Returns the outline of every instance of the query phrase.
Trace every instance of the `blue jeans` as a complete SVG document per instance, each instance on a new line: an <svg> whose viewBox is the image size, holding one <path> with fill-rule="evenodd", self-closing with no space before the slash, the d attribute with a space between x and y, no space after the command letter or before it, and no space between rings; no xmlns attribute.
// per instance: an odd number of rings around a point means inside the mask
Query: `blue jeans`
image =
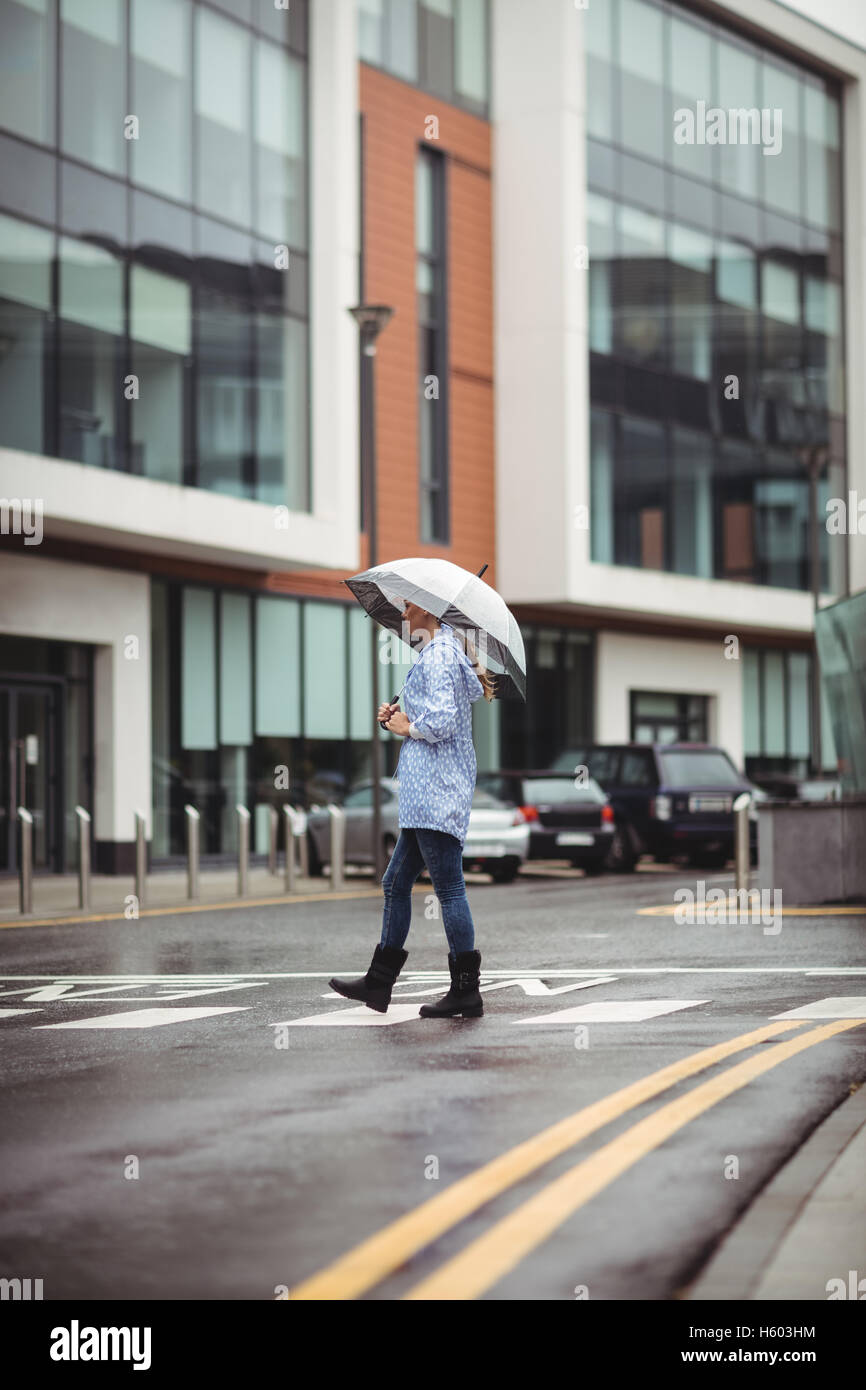
<svg viewBox="0 0 866 1390"><path fill-rule="evenodd" d="M385 899L380 945L403 948L410 927L412 887L425 865L429 871L435 893L441 907L444 928L451 957L474 948L474 926L466 894L462 864L462 848L457 838L445 832L426 828L401 828L400 835L382 880Z"/></svg>

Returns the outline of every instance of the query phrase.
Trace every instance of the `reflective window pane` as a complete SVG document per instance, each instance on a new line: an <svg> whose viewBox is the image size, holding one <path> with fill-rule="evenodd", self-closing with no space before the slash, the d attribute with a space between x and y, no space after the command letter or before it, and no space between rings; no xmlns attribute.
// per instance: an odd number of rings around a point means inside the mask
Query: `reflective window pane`
<svg viewBox="0 0 866 1390"><path fill-rule="evenodd" d="M119 174L125 172L124 119L126 115L124 43L124 7L120 0L61 0L62 111L61 116L61 146L66 152L107 171Z"/></svg>
<svg viewBox="0 0 866 1390"><path fill-rule="evenodd" d="M800 216L802 187L800 166L801 98L801 82L794 74L766 60L762 65L762 107L768 119L772 112L773 141L768 140L767 133L762 128L762 142L765 147L774 151L762 157L764 181L764 198L769 205L793 216Z"/></svg>
<svg viewBox="0 0 866 1390"><path fill-rule="evenodd" d="M46 230L0 215L0 340L5 345L0 357L0 441L5 447L38 453L43 451L44 389L44 358L51 303L51 271L54 237Z"/></svg>
<svg viewBox="0 0 866 1390"><path fill-rule="evenodd" d="M135 182L181 201L189 201L191 196L190 141L190 7L187 0L131 0L131 50L132 109L141 121L139 139L131 142L131 176Z"/></svg>
<svg viewBox="0 0 866 1390"><path fill-rule="evenodd" d="M256 229L260 235L273 237L277 243L297 247L306 247L305 77L303 63L271 43L261 40L256 42L255 65L257 213Z"/></svg>
<svg viewBox="0 0 866 1390"><path fill-rule="evenodd" d="M613 87L613 26L619 0L610 0L606 5L592 4L580 12L587 58L586 67L586 116L588 133L601 139L614 140Z"/></svg>
<svg viewBox="0 0 866 1390"><path fill-rule="evenodd" d="M249 225L251 217L249 97L251 35L243 28L201 7L196 8L195 96L197 155L197 198L200 206L217 216L244 226Z"/></svg>
<svg viewBox="0 0 866 1390"><path fill-rule="evenodd" d="M286 505L293 510L309 510L307 351L307 327L301 321L284 316L261 314L256 323L257 365L256 449L256 498L278 505Z"/></svg>
<svg viewBox="0 0 866 1390"><path fill-rule="evenodd" d="M0 125L35 142L53 144L55 88L54 75L54 7L50 0L0 0L0 31L3 46L2 81L0 85Z"/></svg>
<svg viewBox="0 0 866 1390"><path fill-rule="evenodd" d="M251 396L251 342L249 313L242 305L217 290L203 289L199 292L197 312L197 348L198 392L197 407L198 481L200 486L237 496L250 496L253 490L253 466Z"/></svg>
<svg viewBox="0 0 866 1390"><path fill-rule="evenodd" d="M343 605L310 602L305 605L304 628L305 679L304 684L304 717L305 735L309 738L345 738L347 733L346 687L346 610Z"/></svg>
<svg viewBox="0 0 866 1390"><path fill-rule="evenodd" d="M663 37L664 15L659 9L643 0L620 0L619 42L621 141L627 148L658 160L663 159L666 145L663 123L664 104L661 75L664 71Z"/></svg>
<svg viewBox="0 0 866 1390"><path fill-rule="evenodd" d="M216 661L216 612L215 591L185 587L182 594L181 639L181 744L184 749L193 750L215 749L217 742L216 714L217 710Z"/></svg>
<svg viewBox="0 0 866 1390"><path fill-rule="evenodd" d="M669 131L674 131L680 112L686 111L693 115L697 126L699 101L706 107L715 106L714 93L712 41L708 32L697 25L674 16L669 25L671 91L667 103ZM716 161L718 147L699 141L696 127L694 142L682 143L672 139L669 146L674 167L696 177L709 180L717 177Z"/></svg>
<svg viewBox="0 0 866 1390"><path fill-rule="evenodd" d="M59 456L101 467L117 467L122 465L122 448L118 429L122 397L123 263L102 249L83 242L60 238L60 262Z"/></svg>
<svg viewBox="0 0 866 1390"><path fill-rule="evenodd" d="M296 736L300 734L300 604L290 599L261 597L256 599L256 734L271 736Z"/></svg>
<svg viewBox="0 0 866 1390"><path fill-rule="evenodd" d="M741 45L721 38L717 41L718 81L718 104L724 110L758 111L761 105L759 97L759 64L754 54ZM749 141L728 142L719 147L719 177L724 187L742 197L755 199L760 193L761 164L769 158L762 155L760 143Z"/></svg>
<svg viewBox="0 0 866 1390"><path fill-rule="evenodd" d="M483 107L487 99L487 17L486 0L457 0L455 31L455 88L458 93Z"/></svg>
<svg viewBox="0 0 866 1390"><path fill-rule="evenodd" d="M180 484L184 482L184 439L191 343L191 310L190 287L184 282L139 266L131 268L131 345L132 369L138 380L138 398L131 403L132 453L131 470L146 476Z"/></svg>

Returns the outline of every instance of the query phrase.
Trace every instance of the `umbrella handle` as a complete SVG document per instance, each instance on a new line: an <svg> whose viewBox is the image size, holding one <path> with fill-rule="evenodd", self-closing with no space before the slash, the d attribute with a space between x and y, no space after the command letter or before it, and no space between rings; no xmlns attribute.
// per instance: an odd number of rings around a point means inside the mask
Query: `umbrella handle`
<svg viewBox="0 0 866 1390"><path fill-rule="evenodd" d="M393 697L390 703L393 705L397 703L399 699L399 694L398 696ZM379 721L381 728L386 729L387 727L387 721L383 721Z"/></svg>

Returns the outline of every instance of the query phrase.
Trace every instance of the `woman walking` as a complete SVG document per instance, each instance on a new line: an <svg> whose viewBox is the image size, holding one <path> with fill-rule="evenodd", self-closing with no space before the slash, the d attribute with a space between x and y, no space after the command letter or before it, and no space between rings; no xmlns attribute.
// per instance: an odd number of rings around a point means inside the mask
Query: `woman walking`
<svg viewBox="0 0 866 1390"><path fill-rule="evenodd" d="M449 625L414 603L404 602L403 620L421 650L404 687L405 713L394 705L382 704L377 716L390 731L404 738L395 775L399 783L399 838L383 878L384 902L382 933L367 974L357 979L331 979L330 986L339 994L386 1013L394 984L409 954L403 947L410 928L412 887L426 864L441 910L448 945L451 988L437 1003L421 1006L420 1017L481 1016L484 1010L479 987L481 956L475 948L474 928L463 877L462 858L476 778L476 759L472 738L471 705L482 696L494 699L493 680L477 661L471 661Z"/></svg>

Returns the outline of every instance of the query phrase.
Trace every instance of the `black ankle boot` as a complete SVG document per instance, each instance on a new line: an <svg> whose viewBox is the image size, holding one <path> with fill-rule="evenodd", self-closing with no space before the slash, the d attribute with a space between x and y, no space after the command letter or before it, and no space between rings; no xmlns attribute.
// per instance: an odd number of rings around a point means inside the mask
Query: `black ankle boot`
<svg viewBox="0 0 866 1390"><path fill-rule="evenodd" d="M408 956L408 952L399 948L377 945L371 964L365 976L354 979L331 978L329 986L344 997L358 1001L379 1012L385 1013L389 1006L393 986Z"/></svg>
<svg viewBox="0 0 866 1390"><path fill-rule="evenodd" d="M460 952L453 961L449 954L449 967L451 974L451 987L446 995L435 1003L423 1005L420 1010L420 1017L477 1017L483 1014L483 1003L479 988L481 956L479 951Z"/></svg>

